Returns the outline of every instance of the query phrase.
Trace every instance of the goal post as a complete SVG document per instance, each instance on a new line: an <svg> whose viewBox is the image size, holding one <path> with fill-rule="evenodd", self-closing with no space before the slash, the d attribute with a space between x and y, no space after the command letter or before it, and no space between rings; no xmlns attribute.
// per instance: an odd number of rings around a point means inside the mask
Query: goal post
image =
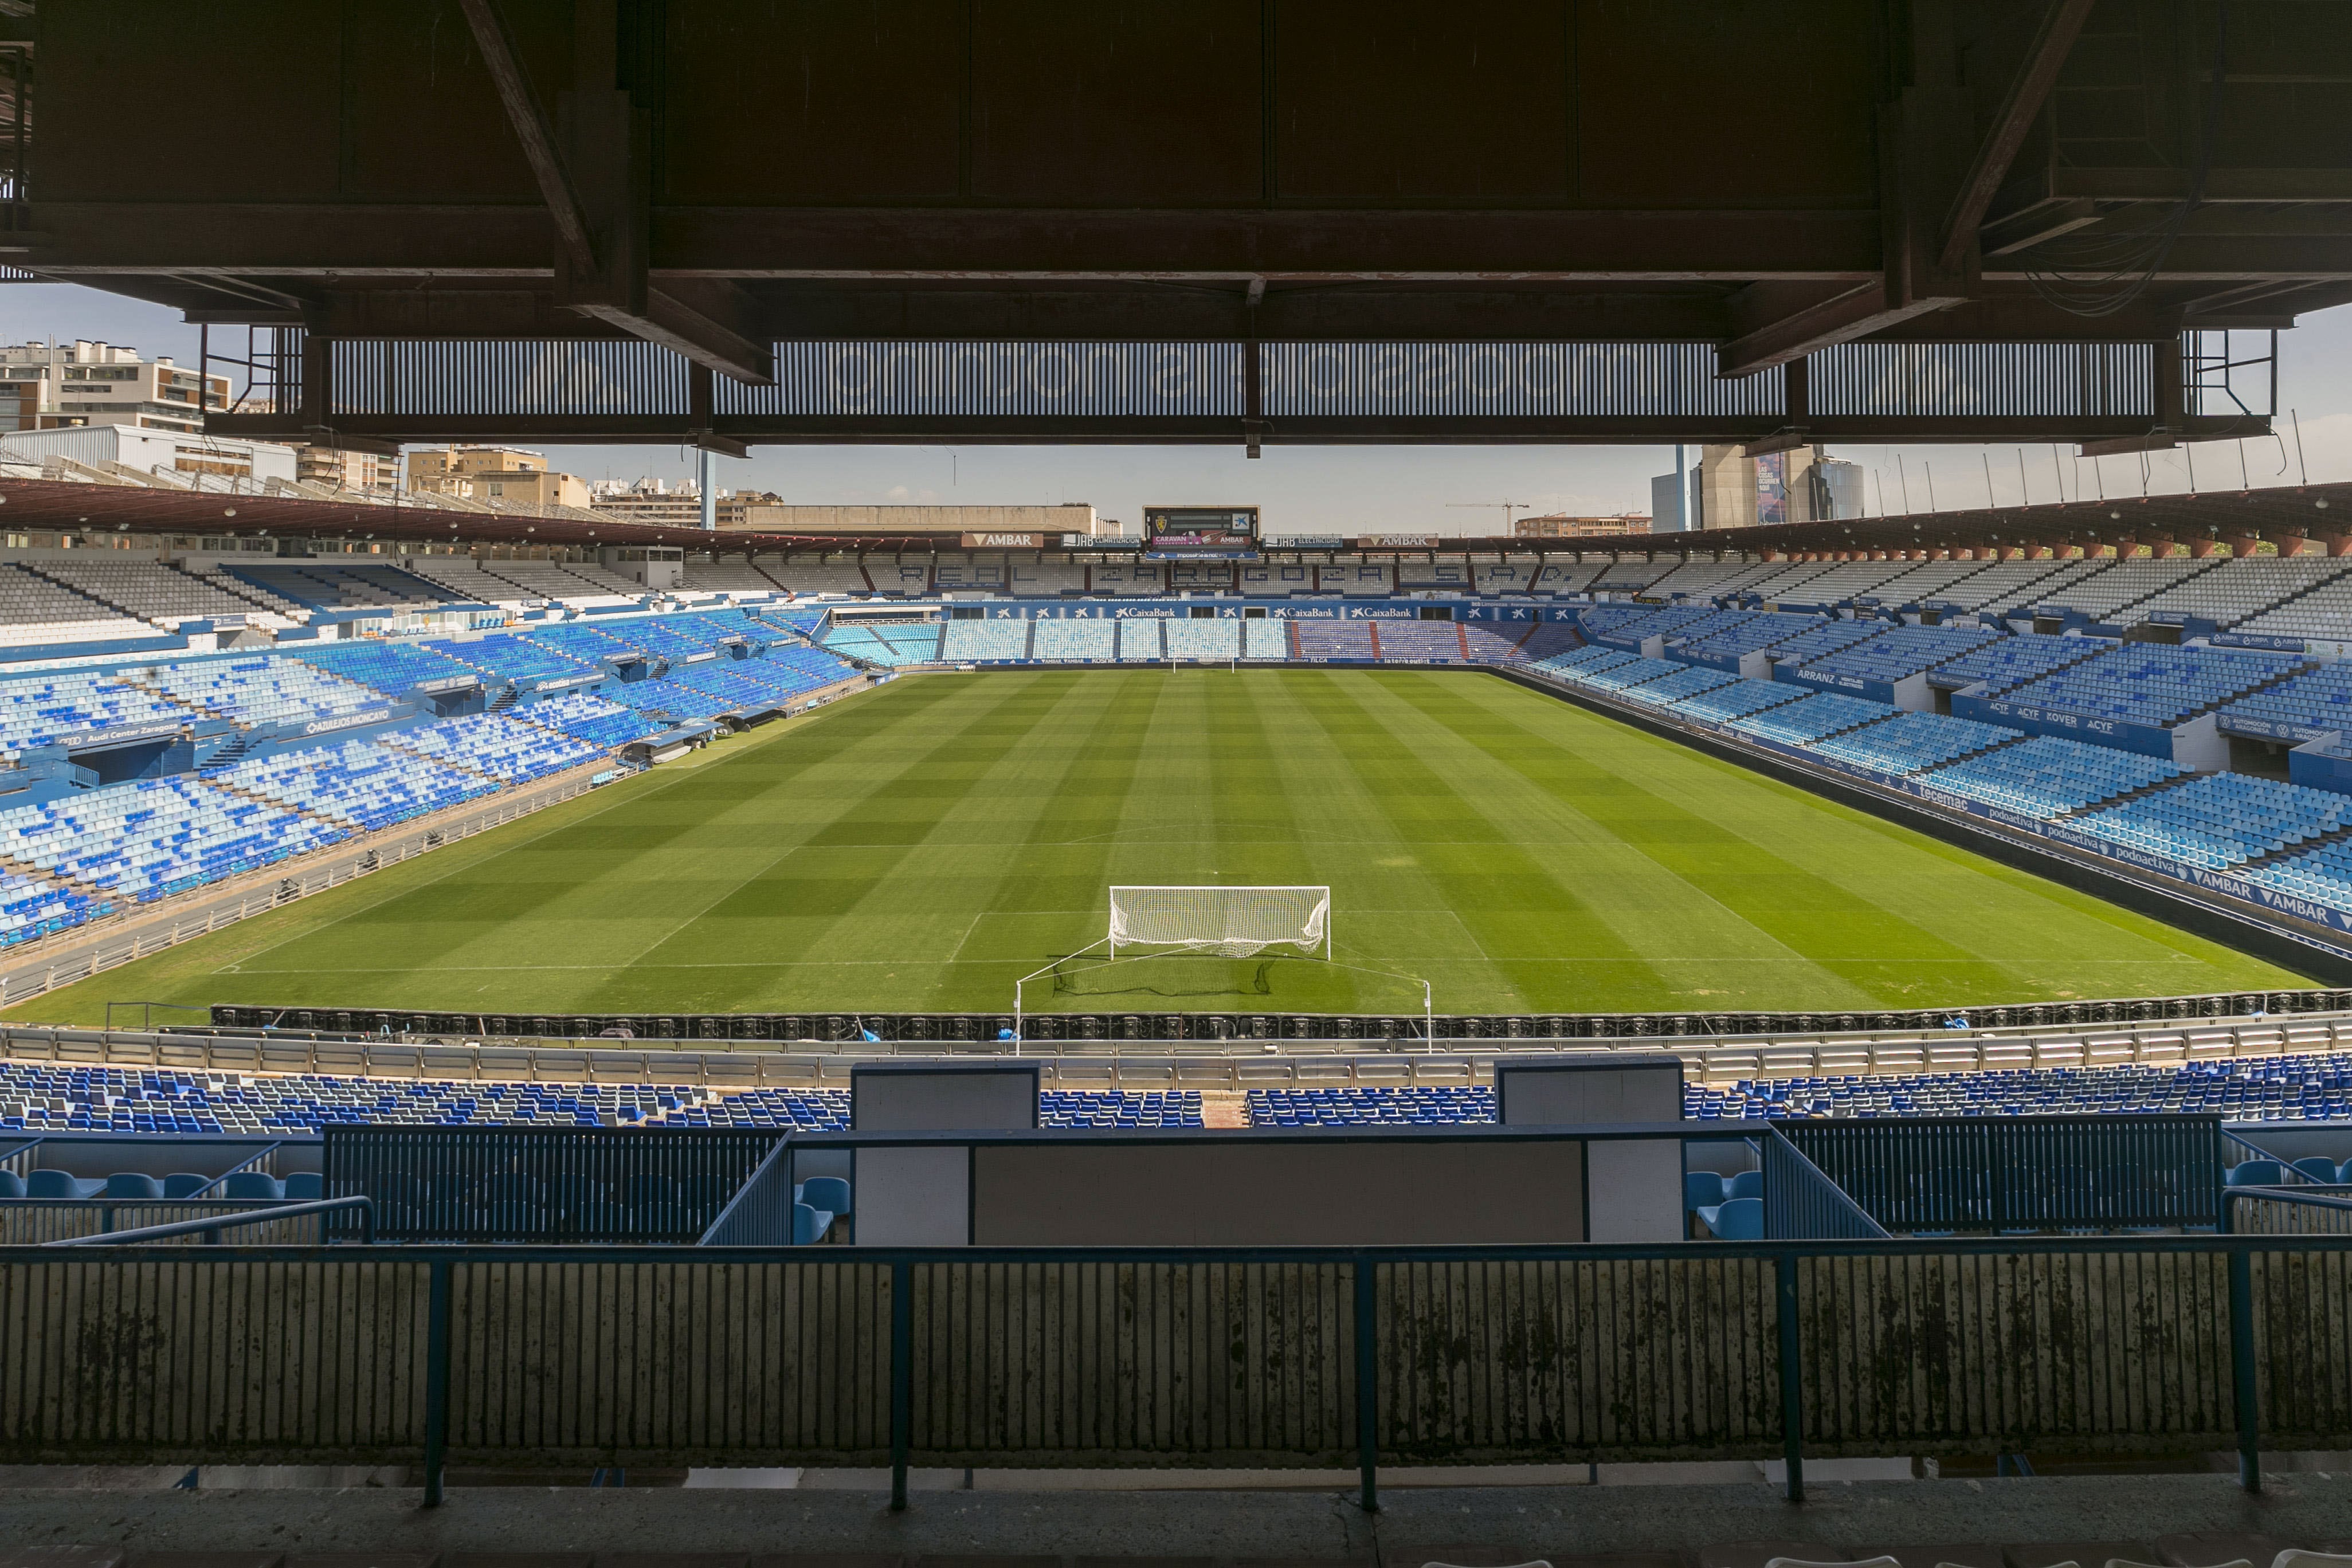
<svg viewBox="0 0 2352 1568"><path fill-rule="evenodd" d="M1286 946L1307 955L1332 956L1328 886L1187 886L1127 885L1109 888L1108 940L1112 957L1126 948L1160 947L1216 952L1228 957L1246 957L1273 947Z"/></svg>

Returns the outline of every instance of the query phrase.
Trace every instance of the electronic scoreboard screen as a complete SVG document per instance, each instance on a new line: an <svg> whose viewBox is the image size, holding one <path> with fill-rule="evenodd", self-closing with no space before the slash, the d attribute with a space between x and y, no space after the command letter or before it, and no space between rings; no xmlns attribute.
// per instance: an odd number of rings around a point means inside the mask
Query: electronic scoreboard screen
<svg viewBox="0 0 2352 1568"><path fill-rule="evenodd" d="M1152 554L1233 557L1255 554L1258 543L1259 510L1253 506L1146 506L1143 510L1145 551Z"/></svg>

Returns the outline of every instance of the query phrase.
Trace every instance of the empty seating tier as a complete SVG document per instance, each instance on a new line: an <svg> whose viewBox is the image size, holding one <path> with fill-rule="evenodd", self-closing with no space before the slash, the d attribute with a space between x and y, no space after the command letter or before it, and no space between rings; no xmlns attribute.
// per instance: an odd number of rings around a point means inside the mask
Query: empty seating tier
<svg viewBox="0 0 2352 1568"><path fill-rule="evenodd" d="M950 662L1000 662L1024 659L1028 653L1030 621L1008 620L951 620L947 624L941 644L940 658Z"/></svg>
<svg viewBox="0 0 2352 1568"><path fill-rule="evenodd" d="M2233 722L2324 731L2352 731L2352 663L2337 662L2323 666L2233 700L2220 710L2219 719L2225 729Z"/></svg>
<svg viewBox="0 0 2352 1568"><path fill-rule="evenodd" d="M593 746L610 749L658 732L660 726L635 710L589 692L567 691L509 710L516 719L544 728L554 729Z"/></svg>
<svg viewBox="0 0 2352 1568"><path fill-rule="evenodd" d="M1811 749L1838 760L1895 775L1915 773L2021 738L2019 731L1927 712L1901 712L1883 722L1815 742Z"/></svg>
<svg viewBox="0 0 2352 1568"><path fill-rule="evenodd" d="M69 742L77 738L128 730L167 730L190 724L204 717L197 710L98 670L75 670L0 683L0 754L13 760L30 748Z"/></svg>
<svg viewBox="0 0 2352 1568"><path fill-rule="evenodd" d="M2337 831L2352 805L2352 796L2232 773L2209 774L2071 821L2069 826L2086 835L2192 867L2221 868L2293 847Z"/></svg>
<svg viewBox="0 0 2352 1568"><path fill-rule="evenodd" d="M509 784L524 784L599 758L600 749L562 733L529 724L507 713L485 713L446 720L395 732L384 737L384 743Z"/></svg>
<svg viewBox="0 0 2352 1568"><path fill-rule="evenodd" d="M1805 697L1800 701L1746 715L1731 722L1730 728L1763 739L1801 745L1886 718L1897 711L1892 706L1836 694L1821 694Z"/></svg>
<svg viewBox="0 0 2352 1568"><path fill-rule="evenodd" d="M0 647L29 647L54 644L97 643L153 637L159 635L158 627L15 564L0 564Z"/></svg>
<svg viewBox="0 0 2352 1568"><path fill-rule="evenodd" d="M1677 700L1669 705L1674 711L1709 722L1723 723L1809 699L1811 694L1805 688L1776 682L1744 679Z"/></svg>
<svg viewBox="0 0 2352 1568"><path fill-rule="evenodd" d="M432 641L422 646L484 672L509 681L529 682L569 679L601 673L596 665L562 653L537 641L509 633L491 633L476 637Z"/></svg>
<svg viewBox="0 0 2352 1568"><path fill-rule="evenodd" d="M2147 644L2126 644L2017 688L2006 694L2016 701L2148 726L2165 726L2274 680L2295 668L2299 661L2290 655L2189 648Z"/></svg>
<svg viewBox="0 0 2352 1568"><path fill-rule="evenodd" d="M143 901L268 865L344 837L347 829L180 776L90 790L46 803L0 811L0 858L115 897Z"/></svg>
<svg viewBox="0 0 2352 1568"><path fill-rule="evenodd" d="M347 641L303 648L297 656L302 662L390 696L401 696L421 685L453 689L468 682L480 683L484 671L447 654L416 642L385 642L370 639Z"/></svg>
<svg viewBox="0 0 2352 1568"><path fill-rule="evenodd" d="M2180 776L2190 770L2170 761L2126 751L2047 737L2038 737L1930 771L1920 777L1921 784L2031 819L2046 820Z"/></svg>
<svg viewBox="0 0 2352 1568"><path fill-rule="evenodd" d="M2111 645L2091 639L2028 636L1997 637L1933 668L1931 685L1955 690L1979 684L1986 686L1988 695L2000 693L2101 652Z"/></svg>
<svg viewBox="0 0 2352 1568"><path fill-rule="evenodd" d="M1230 660L1241 657L1241 621L1236 618L1172 620L1164 625L1164 639L1168 658L1174 659L1210 660ZM1450 625L1446 629L1449 637L1454 637Z"/></svg>
<svg viewBox="0 0 2352 1568"><path fill-rule="evenodd" d="M45 562L32 569L94 599L160 626L175 626L185 620L238 619L280 627L294 624L264 603L155 560L104 559L103 552L92 552L92 559Z"/></svg>
<svg viewBox="0 0 2352 1568"><path fill-rule="evenodd" d="M496 782L453 769L401 748L357 741L339 747L320 747L243 762L207 778L245 794L264 795L296 808L368 830L381 829L495 792Z"/></svg>
<svg viewBox="0 0 2352 1568"><path fill-rule="evenodd" d="M384 694L296 659L262 657L221 658L146 668L138 673L137 679L179 702L248 727L322 722L384 707Z"/></svg>
<svg viewBox="0 0 2352 1568"><path fill-rule="evenodd" d="M940 657L941 628L936 622L884 626L835 626L822 639L828 649L842 656L885 666L935 662Z"/></svg>
<svg viewBox="0 0 2352 1568"><path fill-rule="evenodd" d="M1917 675L1957 659L2000 636L1991 628L1905 626L1884 630L1880 636L1803 661L1802 668L1830 675L1890 683Z"/></svg>

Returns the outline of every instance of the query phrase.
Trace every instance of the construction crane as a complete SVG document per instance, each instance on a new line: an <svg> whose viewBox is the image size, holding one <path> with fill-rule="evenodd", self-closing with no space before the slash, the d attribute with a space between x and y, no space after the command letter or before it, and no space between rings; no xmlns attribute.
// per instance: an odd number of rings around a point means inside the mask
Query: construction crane
<svg viewBox="0 0 2352 1568"><path fill-rule="evenodd" d="M1512 534L1516 521L1511 515L1515 510L1532 510L1536 503L1503 500L1496 502L1477 503L1446 503L1450 510L1491 510L1498 508L1506 511L1506 535Z"/></svg>

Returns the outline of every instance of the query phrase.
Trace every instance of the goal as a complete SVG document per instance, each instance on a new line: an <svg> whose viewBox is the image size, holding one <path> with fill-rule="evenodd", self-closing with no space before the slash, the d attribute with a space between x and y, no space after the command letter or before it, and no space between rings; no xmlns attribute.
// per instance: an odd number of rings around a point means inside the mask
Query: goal
<svg viewBox="0 0 2352 1568"><path fill-rule="evenodd" d="M1280 945L1331 958L1328 886L1114 886L1109 889L1108 943L1114 958L1121 947L1172 947L1244 957Z"/></svg>

